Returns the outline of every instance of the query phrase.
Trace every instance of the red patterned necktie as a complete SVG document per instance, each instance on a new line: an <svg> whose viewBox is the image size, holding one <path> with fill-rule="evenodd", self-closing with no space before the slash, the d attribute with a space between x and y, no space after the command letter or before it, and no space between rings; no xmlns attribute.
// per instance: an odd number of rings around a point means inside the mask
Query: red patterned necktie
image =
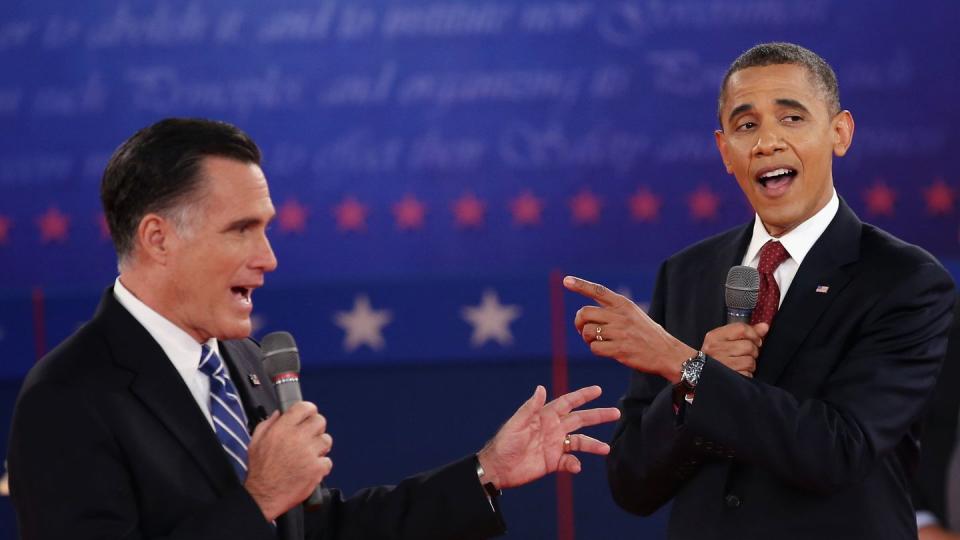
<svg viewBox="0 0 960 540"><path fill-rule="evenodd" d="M757 304L751 317L751 325L763 322L770 324L777 312L780 299L780 290L773 274L777 267L790 256L780 242L770 240L760 249L760 257L757 269L760 275L760 284Z"/></svg>

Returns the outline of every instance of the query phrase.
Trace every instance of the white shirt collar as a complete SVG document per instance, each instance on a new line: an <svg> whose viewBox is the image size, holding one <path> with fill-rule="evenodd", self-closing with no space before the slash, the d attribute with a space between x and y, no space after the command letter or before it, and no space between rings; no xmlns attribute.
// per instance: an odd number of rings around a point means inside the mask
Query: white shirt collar
<svg viewBox="0 0 960 540"><path fill-rule="evenodd" d="M807 254L828 226L836 214L839 208L839 199L835 188L831 198L822 209L793 229L779 238L774 238L768 233L758 214L754 220L753 235L744 257L743 261L756 263L759 256L759 251L768 240L775 240L781 242L791 257L799 266Z"/></svg>
<svg viewBox="0 0 960 540"><path fill-rule="evenodd" d="M113 292L116 299L147 331L160 346L185 380L197 374L201 353L201 345L185 331L158 313L135 296L124 286L119 277L115 281ZM204 343L220 354L215 337Z"/></svg>

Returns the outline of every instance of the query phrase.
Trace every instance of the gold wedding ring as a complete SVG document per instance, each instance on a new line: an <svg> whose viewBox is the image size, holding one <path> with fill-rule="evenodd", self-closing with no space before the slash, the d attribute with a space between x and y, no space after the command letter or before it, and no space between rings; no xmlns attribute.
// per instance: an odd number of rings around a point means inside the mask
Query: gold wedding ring
<svg viewBox="0 0 960 540"><path fill-rule="evenodd" d="M571 449L571 434L566 434L563 443L563 449L564 453L569 453Z"/></svg>
<svg viewBox="0 0 960 540"><path fill-rule="evenodd" d="M598 341L604 341L604 337L602 335L602 327L597 325L595 333L597 342Z"/></svg>

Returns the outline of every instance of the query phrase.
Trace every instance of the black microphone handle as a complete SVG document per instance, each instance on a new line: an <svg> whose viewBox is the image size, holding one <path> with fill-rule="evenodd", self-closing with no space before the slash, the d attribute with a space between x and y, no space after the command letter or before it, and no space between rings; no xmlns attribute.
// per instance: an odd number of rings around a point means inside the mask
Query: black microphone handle
<svg viewBox="0 0 960 540"><path fill-rule="evenodd" d="M302 401L302 395L298 379L286 379L276 383L275 386L280 403L281 412L285 412L294 404ZM323 488L322 483L317 485L314 491L306 501L305 505L308 510L314 510L322 506L326 501L330 493Z"/></svg>
<svg viewBox="0 0 960 540"><path fill-rule="evenodd" d="M727 324L740 323L750 324L750 320L752 316L753 309L747 309L728 307L726 308L727 318Z"/></svg>

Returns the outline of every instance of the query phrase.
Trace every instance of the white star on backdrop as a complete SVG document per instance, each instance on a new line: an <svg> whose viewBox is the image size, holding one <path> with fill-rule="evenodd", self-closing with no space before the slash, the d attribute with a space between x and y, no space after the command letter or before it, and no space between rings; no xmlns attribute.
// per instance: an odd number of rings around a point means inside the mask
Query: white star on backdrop
<svg viewBox="0 0 960 540"><path fill-rule="evenodd" d="M487 289L483 294L480 306L465 306L461 311L462 317L473 326L471 341L472 346L478 347L491 340L495 341L502 346L507 346L513 343L513 337L509 327L510 323L519 317L522 311L519 306L501 304L497 293L491 289Z"/></svg>
<svg viewBox="0 0 960 540"><path fill-rule="evenodd" d="M352 352L361 346L366 345L376 351L383 349L385 342L382 333L384 327L392 321L392 313L388 310L376 310L372 308L369 298L365 293L355 296L353 310L336 312L334 319L335 324L346 332L343 347L348 352Z"/></svg>

